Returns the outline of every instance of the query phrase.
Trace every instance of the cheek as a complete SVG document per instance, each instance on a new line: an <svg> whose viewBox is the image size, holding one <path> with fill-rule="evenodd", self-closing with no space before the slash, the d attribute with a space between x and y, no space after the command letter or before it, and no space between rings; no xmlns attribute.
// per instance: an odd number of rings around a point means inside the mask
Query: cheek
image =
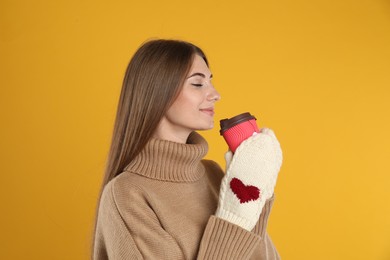
<svg viewBox="0 0 390 260"><path fill-rule="evenodd" d="M189 89L187 88L182 91L173 104L171 108L177 116L181 115L182 116L187 116L196 115L196 113L200 111L199 110L205 99L203 91L201 91L198 89Z"/></svg>
<svg viewBox="0 0 390 260"><path fill-rule="evenodd" d="M190 116L193 112L194 111L194 107L190 100L181 96L175 101L168 111L171 116L178 118L186 117Z"/></svg>
<svg viewBox="0 0 390 260"><path fill-rule="evenodd" d="M189 110L198 110L202 101L202 97L198 94L200 93L187 93L187 94L182 96L178 101L178 105L184 109Z"/></svg>

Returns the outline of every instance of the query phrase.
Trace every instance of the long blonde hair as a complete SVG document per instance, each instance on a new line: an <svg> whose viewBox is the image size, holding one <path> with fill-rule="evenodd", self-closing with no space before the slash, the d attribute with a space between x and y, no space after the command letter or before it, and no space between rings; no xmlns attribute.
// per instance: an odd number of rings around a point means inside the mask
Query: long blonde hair
<svg viewBox="0 0 390 260"><path fill-rule="evenodd" d="M194 57L196 54L202 57L208 66L207 59L203 51L198 47L188 42L176 40L167 40L159 39L146 42L138 49L130 61L126 71L119 100L110 149L108 156L102 185L98 202L100 202L100 197L105 185L116 176L120 174L123 170L141 151L152 136L160 121L179 93L192 64Z"/></svg>

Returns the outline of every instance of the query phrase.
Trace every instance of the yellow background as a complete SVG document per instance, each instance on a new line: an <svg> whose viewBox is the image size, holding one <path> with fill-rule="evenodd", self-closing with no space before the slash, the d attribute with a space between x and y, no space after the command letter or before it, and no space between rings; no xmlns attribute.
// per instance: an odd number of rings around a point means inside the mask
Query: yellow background
<svg viewBox="0 0 390 260"><path fill-rule="evenodd" d="M0 259L88 259L90 242L97 196L110 140L114 117L124 72L131 57L140 44L149 38L173 38L191 41L203 48L208 56L214 76L214 84L223 96L217 107L216 128L204 134L210 145L209 157L224 165L223 156L227 146L217 132L220 119L248 111L257 116L259 124L274 129L282 145L284 161L276 189L277 198L272 212L268 230L283 259L390 259L390 104L390 2L385 0L261 1L150 1L52 1L0 0L0 110L1 184Z"/></svg>

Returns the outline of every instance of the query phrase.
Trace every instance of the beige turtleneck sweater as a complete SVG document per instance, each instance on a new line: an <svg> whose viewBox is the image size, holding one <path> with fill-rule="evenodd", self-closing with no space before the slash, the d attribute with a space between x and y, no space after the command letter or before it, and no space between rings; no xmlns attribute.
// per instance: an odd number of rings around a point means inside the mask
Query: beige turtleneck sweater
<svg viewBox="0 0 390 260"><path fill-rule="evenodd" d="M188 138L187 145L163 140L151 139L141 153L127 166L123 172L108 183L104 188L99 207L94 247L94 260L115 259L264 259L280 259L278 254L266 231L267 222L273 202L273 198L266 203L256 227L250 232L238 226L214 216L217 207L220 184L224 174L220 167L214 162L209 160L202 160L208 151L207 141L194 131Z"/></svg>

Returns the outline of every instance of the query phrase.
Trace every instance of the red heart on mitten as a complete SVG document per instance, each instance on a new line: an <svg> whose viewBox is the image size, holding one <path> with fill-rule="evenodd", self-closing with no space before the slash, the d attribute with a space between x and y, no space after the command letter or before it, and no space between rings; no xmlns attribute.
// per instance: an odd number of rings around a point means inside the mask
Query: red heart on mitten
<svg viewBox="0 0 390 260"><path fill-rule="evenodd" d="M253 201L257 200L260 196L260 190L256 186L246 185L240 180L237 178L233 178L230 183L230 188L240 201L241 204L244 203L248 202L253 200Z"/></svg>

